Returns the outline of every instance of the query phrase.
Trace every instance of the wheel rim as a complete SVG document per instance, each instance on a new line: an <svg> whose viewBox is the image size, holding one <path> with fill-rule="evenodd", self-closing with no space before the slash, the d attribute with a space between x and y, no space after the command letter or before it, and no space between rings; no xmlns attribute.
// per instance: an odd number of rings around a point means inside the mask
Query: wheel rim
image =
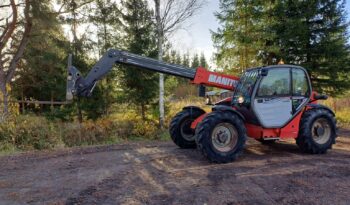
<svg viewBox="0 0 350 205"><path fill-rule="evenodd" d="M313 123L312 130L312 136L315 142L319 144L325 144L330 139L331 135L331 128L328 121L327 120L323 118L319 118Z"/></svg>
<svg viewBox="0 0 350 205"><path fill-rule="evenodd" d="M189 119L187 119L183 121L180 128L181 133L182 137L188 141L194 141L194 133L192 129L191 130L191 125L193 120Z"/></svg>
<svg viewBox="0 0 350 205"><path fill-rule="evenodd" d="M214 129L211 135L212 143L215 149L216 149L221 152L228 152L234 149L238 141L238 133L236 129L232 124L228 123L219 123Z"/></svg>

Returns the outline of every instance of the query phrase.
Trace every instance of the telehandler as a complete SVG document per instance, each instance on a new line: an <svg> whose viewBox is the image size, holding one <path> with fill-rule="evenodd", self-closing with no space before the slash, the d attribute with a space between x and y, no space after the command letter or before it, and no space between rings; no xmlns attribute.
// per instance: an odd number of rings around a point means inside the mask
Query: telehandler
<svg viewBox="0 0 350 205"><path fill-rule="evenodd" d="M318 94L312 90L310 79L306 70L300 66L288 65L277 65L253 68L247 70L239 77L209 71L201 67L194 69L172 64L165 63L154 59L114 49L109 49L84 78L72 64L71 56L68 63L67 94L67 100L73 100L73 96L90 96L97 82L111 70L114 64L132 65L139 68L181 77L188 79L194 84L200 85L199 92L202 97L205 93L205 85L233 91L233 96L218 102L212 107L212 111L207 113L201 108L193 106L187 106L172 119L169 130L171 138L175 144L181 148L198 148L204 156L214 163L225 163L233 161L242 153L247 137L251 137L263 143L271 143L278 140L294 138L302 151L313 154L321 154L332 148L337 136L335 114L330 108L317 103L318 100L326 100L327 96Z"/></svg>

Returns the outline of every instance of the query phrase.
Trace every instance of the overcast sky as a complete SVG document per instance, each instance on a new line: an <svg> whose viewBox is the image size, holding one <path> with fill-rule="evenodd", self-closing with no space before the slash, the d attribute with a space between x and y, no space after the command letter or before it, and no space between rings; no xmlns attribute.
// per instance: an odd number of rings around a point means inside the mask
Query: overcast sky
<svg viewBox="0 0 350 205"><path fill-rule="evenodd" d="M171 41L176 50L183 52L189 52L192 54L196 52L204 52L208 60L212 58L212 55L214 51L213 44L211 38L210 30L216 31L219 25L214 15L214 12L219 11L219 0L208 0L208 2L196 16L194 17L184 26L186 28L179 31L170 37L170 42ZM350 13L350 0L346 0L346 9L347 13ZM212 61L210 65L215 67ZM349 14L348 19L350 20Z"/></svg>

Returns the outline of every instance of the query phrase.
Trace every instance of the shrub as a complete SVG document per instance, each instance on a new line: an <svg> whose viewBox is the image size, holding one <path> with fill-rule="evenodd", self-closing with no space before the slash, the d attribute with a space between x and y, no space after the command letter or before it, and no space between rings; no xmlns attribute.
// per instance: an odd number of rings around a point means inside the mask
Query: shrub
<svg viewBox="0 0 350 205"><path fill-rule="evenodd" d="M103 117L95 121L86 119L83 123L56 121L51 118L43 117L32 115L27 115L13 116L5 122L0 124L0 150L3 151L43 149L48 149L65 146L70 147L75 146L114 143L126 140L143 139L153 140L154 139L160 139L164 140L169 138L167 131L160 131L158 128L158 117L149 113L147 120L143 120L138 112L134 109L129 108L124 105L118 106L120 112L113 113L107 117ZM184 106L191 105L195 105L203 107L203 99L194 98L192 99L177 101L173 101L167 104L166 117L166 125L168 125L171 119L177 112L181 111Z"/></svg>
<svg viewBox="0 0 350 205"><path fill-rule="evenodd" d="M10 143L16 147L23 150L34 149L45 149L52 148L61 144L60 137L59 128L55 124L50 122L43 117L29 116L19 116L13 119L12 119L0 124L0 141L3 143Z"/></svg>

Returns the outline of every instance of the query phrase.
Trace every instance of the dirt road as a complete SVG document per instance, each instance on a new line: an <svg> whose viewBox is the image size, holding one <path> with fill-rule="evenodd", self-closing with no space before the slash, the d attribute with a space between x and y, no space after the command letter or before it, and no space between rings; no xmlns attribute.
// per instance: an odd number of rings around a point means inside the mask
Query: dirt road
<svg viewBox="0 0 350 205"><path fill-rule="evenodd" d="M301 154L295 144L290 142L281 142L271 146L262 145L250 139L244 154L236 162L228 164L210 164L195 150L185 150L179 149L170 142L134 143L121 145L81 148L65 150L28 153L0 158L0 204L173 204L260 204L350 204L350 131L341 130L336 146L325 155L313 155Z"/></svg>

